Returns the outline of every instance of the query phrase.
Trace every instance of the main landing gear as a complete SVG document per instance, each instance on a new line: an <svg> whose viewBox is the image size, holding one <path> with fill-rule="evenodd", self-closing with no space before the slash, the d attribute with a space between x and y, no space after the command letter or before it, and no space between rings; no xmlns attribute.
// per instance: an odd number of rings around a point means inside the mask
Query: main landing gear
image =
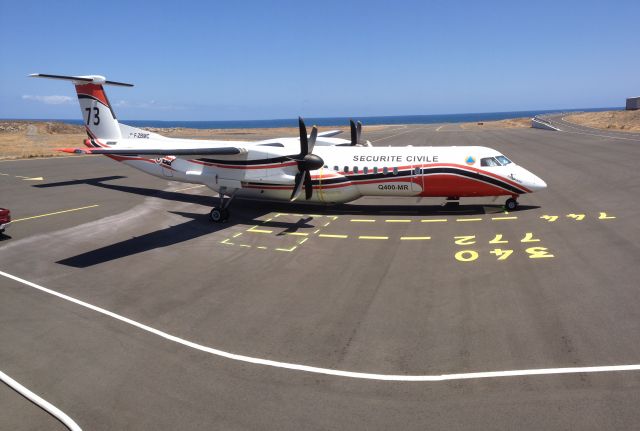
<svg viewBox="0 0 640 431"><path fill-rule="evenodd" d="M219 196L220 202L219 206L213 207L209 214L210 220L217 223L227 221L230 215L229 208L230 204L235 196L235 191L231 193L228 199L225 199L226 187L221 187L219 192Z"/></svg>
<svg viewBox="0 0 640 431"><path fill-rule="evenodd" d="M518 205L519 205L516 199L517 198L512 197L512 198L507 199L504 205L506 210L511 211L517 209Z"/></svg>

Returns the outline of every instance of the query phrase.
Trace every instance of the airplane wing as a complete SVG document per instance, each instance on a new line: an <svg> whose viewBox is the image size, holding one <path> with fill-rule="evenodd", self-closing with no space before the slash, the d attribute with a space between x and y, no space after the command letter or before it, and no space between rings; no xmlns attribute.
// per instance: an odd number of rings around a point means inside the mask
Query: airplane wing
<svg viewBox="0 0 640 431"><path fill-rule="evenodd" d="M245 148L232 147L187 148L183 147L175 148L152 148L146 147L144 148L62 148L57 150L69 153L80 154L112 155L133 156L141 155L150 156L161 156L172 155L176 156L215 155L235 155L247 152Z"/></svg>
<svg viewBox="0 0 640 431"><path fill-rule="evenodd" d="M339 134L343 132L342 130L329 130L331 131L326 131L324 132L318 133L317 137L331 137Z"/></svg>

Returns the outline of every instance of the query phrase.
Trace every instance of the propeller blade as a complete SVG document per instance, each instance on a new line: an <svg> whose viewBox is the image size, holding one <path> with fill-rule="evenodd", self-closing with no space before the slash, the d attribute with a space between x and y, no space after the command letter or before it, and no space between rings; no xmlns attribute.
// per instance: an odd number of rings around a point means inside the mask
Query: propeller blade
<svg viewBox="0 0 640 431"><path fill-rule="evenodd" d="M308 200L312 197L313 191L311 176L309 171L305 171L304 185L305 187L305 196L306 200Z"/></svg>
<svg viewBox="0 0 640 431"><path fill-rule="evenodd" d="M308 142L308 140L306 128L304 121L301 116L300 118L299 116L299 124L300 142L301 152L300 154L304 156L305 155L309 153Z"/></svg>
<svg viewBox="0 0 640 431"><path fill-rule="evenodd" d="M358 142L358 136L355 123L352 119L349 120L350 124L350 129L351 141L350 146L355 146Z"/></svg>
<svg viewBox="0 0 640 431"><path fill-rule="evenodd" d="M294 201L298 198L301 193L305 178L308 174L308 172L306 171L302 171L295 175L294 188L292 194L290 198L290 201Z"/></svg>
<svg viewBox="0 0 640 431"><path fill-rule="evenodd" d="M360 122L359 120L357 123L357 143L360 144L361 142L362 124L361 120Z"/></svg>
<svg viewBox="0 0 640 431"><path fill-rule="evenodd" d="M312 131L308 141L307 149L309 154L312 153L315 145L318 133L318 129L315 125L312 127Z"/></svg>

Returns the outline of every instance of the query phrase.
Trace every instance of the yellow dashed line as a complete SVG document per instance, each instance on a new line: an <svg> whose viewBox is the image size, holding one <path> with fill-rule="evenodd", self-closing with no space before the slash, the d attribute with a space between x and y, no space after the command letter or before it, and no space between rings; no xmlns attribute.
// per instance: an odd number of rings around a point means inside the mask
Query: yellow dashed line
<svg viewBox="0 0 640 431"><path fill-rule="evenodd" d="M242 247L250 248L252 247L251 245L241 244L239 245Z"/></svg>
<svg viewBox="0 0 640 431"><path fill-rule="evenodd" d="M424 223L437 222L447 222L447 219L424 219L420 221Z"/></svg>
<svg viewBox="0 0 640 431"><path fill-rule="evenodd" d="M428 236L421 237L415 236L414 236L404 236L399 239L404 240L428 240L432 238Z"/></svg>
<svg viewBox="0 0 640 431"><path fill-rule="evenodd" d="M318 229L313 232L314 234L318 234L320 231L320 229Z"/></svg>
<svg viewBox="0 0 640 431"><path fill-rule="evenodd" d="M360 236L357 238L365 240L386 240L390 238L387 236Z"/></svg>
<svg viewBox="0 0 640 431"><path fill-rule="evenodd" d="M282 248L276 248L275 250L279 251L290 252L294 251L297 247L298 246L294 246L288 249Z"/></svg>
<svg viewBox="0 0 640 431"><path fill-rule="evenodd" d="M358 222L371 223L375 222L375 219L352 219L349 221L354 222Z"/></svg>
<svg viewBox="0 0 640 431"><path fill-rule="evenodd" d="M82 207L65 210L49 213L34 216L17 219L12 221L12 223L34 219L54 215L71 212L77 211L85 209L94 208L99 206L100 205L96 204L94 205L93 205Z"/></svg>
<svg viewBox="0 0 640 431"><path fill-rule="evenodd" d="M260 233L273 233L273 231L271 230L255 229L258 227L256 226L253 227L248 229L247 228L247 232Z"/></svg>
<svg viewBox="0 0 640 431"><path fill-rule="evenodd" d="M328 226L331 222L328 222L323 225L324 227Z"/></svg>
<svg viewBox="0 0 640 431"><path fill-rule="evenodd" d="M301 240L297 243L300 245L301 245L309 239L310 238L305 238Z"/></svg>
<svg viewBox="0 0 640 431"><path fill-rule="evenodd" d="M306 236L310 235L308 233L296 232L287 232L284 234L288 235L297 236Z"/></svg>
<svg viewBox="0 0 640 431"><path fill-rule="evenodd" d="M388 219L384 221L388 223L409 223L412 221L409 219Z"/></svg>
<svg viewBox="0 0 640 431"><path fill-rule="evenodd" d="M255 248L265 250L268 248L264 246L258 246Z"/></svg>
<svg viewBox="0 0 640 431"><path fill-rule="evenodd" d="M467 222L478 221L482 221L482 218L467 218L465 219L456 219L457 222Z"/></svg>
<svg viewBox="0 0 640 431"><path fill-rule="evenodd" d="M233 235L233 238L235 238L243 234L242 233L242 232L238 233L237 233Z"/></svg>
<svg viewBox="0 0 640 431"><path fill-rule="evenodd" d="M518 218L517 216L511 216L507 217L492 217L492 220L514 220Z"/></svg>
<svg viewBox="0 0 640 431"><path fill-rule="evenodd" d="M317 236L321 237L326 238L348 238L348 235L332 234L320 234Z"/></svg>

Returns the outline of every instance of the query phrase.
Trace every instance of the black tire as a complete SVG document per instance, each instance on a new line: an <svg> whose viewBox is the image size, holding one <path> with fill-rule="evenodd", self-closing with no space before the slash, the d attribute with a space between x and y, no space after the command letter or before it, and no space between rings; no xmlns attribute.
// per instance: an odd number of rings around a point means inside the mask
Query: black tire
<svg viewBox="0 0 640 431"><path fill-rule="evenodd" d="M215 206L211 211L209 216L211 221L214 222L218 223L223 221L223 211L219 209Z"/></svg>
<svg viewBox="0 0 640 431"><path fill-rule="evenodd" d="M221 210L222 214L222 221L227 221L230 215L230 213L228 209L223 209Z"/></svg>
<svg viewBox="0 0 640 431"><path fill-rule="evenodd" d="M513 211L513 210L517 209L518 205L518 201L512 198L509 198L505 203L505 209L509 211Z"/></svg>

